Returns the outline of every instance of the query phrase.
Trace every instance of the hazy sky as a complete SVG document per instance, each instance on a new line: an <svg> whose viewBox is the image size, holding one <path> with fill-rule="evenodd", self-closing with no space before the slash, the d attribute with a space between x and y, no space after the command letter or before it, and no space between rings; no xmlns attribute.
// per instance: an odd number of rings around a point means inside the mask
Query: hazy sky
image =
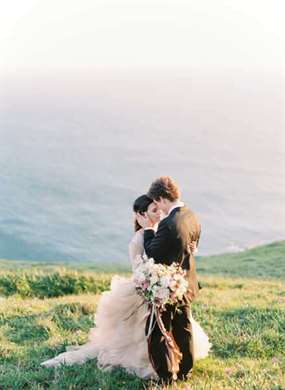
<svg viewBox="0 0 285 390"><path fill-rule="evenodd" d="M28 68L42 69L99 67L116 68L166 68L188 67L212 69L227 67L236 67L248 69L265 69L281 71L285 66L285 11L284 0L119 0L0 0L0 70L2 74Z"/></svg>

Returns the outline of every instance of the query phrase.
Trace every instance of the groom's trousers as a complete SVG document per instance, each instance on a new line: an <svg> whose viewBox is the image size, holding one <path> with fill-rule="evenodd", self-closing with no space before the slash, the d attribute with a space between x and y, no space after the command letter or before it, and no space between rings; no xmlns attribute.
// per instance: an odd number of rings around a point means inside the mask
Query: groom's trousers
<svg viewBox="0 0 285 390"><path fill-rule="evenodd" d="M182 355L182 360L179 366L178 379L184 379L193 366L193 360L190 348L191 338L191 326L189 318L189 306L185 305L179 308L179 311L175 310L175 306L167 305L166 311L162 312L161 318L167 331L172 333L176 343L178 346ZM157 322L156 323L153 330L148 340L148 350L150 359L154 368L161 380L167 383L172 381L172 374L168 371L167 362L167 350L163 336ZM146 325L146 331L148 330L150 318L149 315Z"/></svg>

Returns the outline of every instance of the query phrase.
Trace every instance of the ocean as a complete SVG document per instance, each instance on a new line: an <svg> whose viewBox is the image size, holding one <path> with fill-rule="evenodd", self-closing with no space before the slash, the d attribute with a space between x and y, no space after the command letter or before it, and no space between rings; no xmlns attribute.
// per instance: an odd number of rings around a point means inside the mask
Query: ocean
<svg viewBox="0 0 285 390"><path fill-rule="evenodd" d="M48 261L91 261L97 263L128 263L128 243L133 233L133 221L132 204L136 197L146 192L152 181L160 175L172 175L180 185L185 203L197 213L203 226L199 250L200 255L237 251L285 238L285 124L284 106L285 96L284 77L273 73L234 70L206 72L195 70L157 71L107 71L87 69L86 72L57 72L46 74L25 73L0 79L0 258Z"/></svg>

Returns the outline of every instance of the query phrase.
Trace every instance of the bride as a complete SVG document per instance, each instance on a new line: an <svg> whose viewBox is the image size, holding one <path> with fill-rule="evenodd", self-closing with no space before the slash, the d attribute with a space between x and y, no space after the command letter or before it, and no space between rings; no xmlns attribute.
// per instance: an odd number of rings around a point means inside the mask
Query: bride
<svg viewBox="0 0 285 390"><path fill-rule="evenodd" d="M102 293L97 308L95 316L95 327L91 328L87 343L83 345L67 347L67 351L40 364L46 367L55 367L61 364L71 365L76 364L82 364L88 360L96 358L98 367L104 370L108 370L115 366L121 366L131 373L143 379L159 379L150 362L148 354L147 339L145 335L146 320L148 316L148 308L136 291L132 279L116 275L112 278L110 290ZM192 352L195 360L207 357L210 347L208 337L197 322L190 316L192 328ZM139 257L144 254L143 239L143 230L135 218L135 233L129 245L129 255L133 273L139 264ZM160 212L152 200L145 195L141 195L134 203L133 208L134 213L146 213L155 226L160 221Z"/></svg>

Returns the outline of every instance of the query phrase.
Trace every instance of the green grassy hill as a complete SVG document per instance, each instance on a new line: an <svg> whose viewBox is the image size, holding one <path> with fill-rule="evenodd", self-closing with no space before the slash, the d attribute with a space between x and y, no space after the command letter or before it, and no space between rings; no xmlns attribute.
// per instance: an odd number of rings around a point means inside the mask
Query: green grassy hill
<svg viewBox="0 0 285 390"><path fill-rule="evenodd" d="M232 254L227 254L198 258L197 261L199 274L221 274L231 276L245 277L262 278L271 278L269 277L285 279L285 241L280 241L241 252Z"/></svg>
<svg viewBox="0 0 285 390"><path fill-rule="evenodd" d="M133 389L158 389L154 384L140 380L118 368L108 373L101 372L96 366L96 361L91 361L82 366L62 367L56 370L41 367L38 363L65 350L66 345L85 343L89 329L93 324L93 316L101 292L108 288L112 275L112 269L102 273L102 267L95 267L90 264L65 266L52 264L44 265L35 263L0 260L1 269L0 274L0 389L100 389L104 390ZM198 299L193 305L193 314L207 332L213 345L212 352L209 357L196 363L192 376L187 383L181 383L168 389L265 389L278 390L285 389L285 360L284 356L285 342L285 242L278 242L239 253L197 258L198 269L203 288ZM127 269L123 268L120 272L126 273Z"/></svg>

